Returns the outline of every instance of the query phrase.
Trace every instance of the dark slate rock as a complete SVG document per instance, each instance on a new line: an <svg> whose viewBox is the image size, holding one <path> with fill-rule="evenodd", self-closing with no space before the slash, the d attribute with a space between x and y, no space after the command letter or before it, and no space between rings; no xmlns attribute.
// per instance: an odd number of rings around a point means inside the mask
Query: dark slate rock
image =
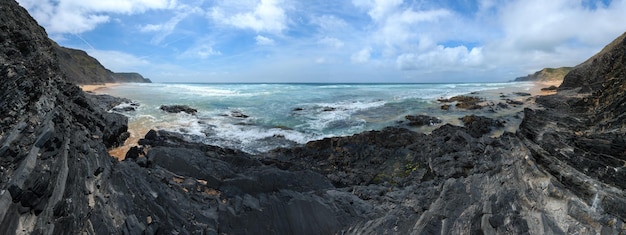
<svg viewBox="0 0 626 235"><path fill-rule="evenodd" d="M429 126L437 124L442 122L441 120L437 118L424 115L408 115L404 117L409 121L408 124L410 126L422 126L426 125Z"/></svg>
<svg viewBox="0 0 626 235"><path fill-rule="evenodd" d="M502 122L500 121L485 117L473 115L469 115L464 117L461 119L465 126L468 130L468 133L472 135L473 137L478 138L486 134L490 133L493 129L500 128L504 126Z"/></svg>
<svg viewBox="0 0 626 235"><path fill-rule="evenodd" d="M559 88L553 85L552 86L541 88L542 91L555 91Z"/></svg>
<svg viewBox="0 0 626 235"><path fill-rule="evenodd" d="M192 108L186 105L161 105L160 108L162 110L169 113L177 113L184 112L189 114L193 114L197 113L197 109Z"/></svg>
<svg viewBox="0 0 626 235"><path fill-rule="evenodd" d="M506 103L512 105L521 105L525 104L523 102L509 99L506 99Z"/></svg>
<svg viewBox="0 0 626 235"><path fill-rule="evenodd" d="M231 114L232 117L244 119L248 118L249 116L244 114L240 111L232 111Z"/></svg>

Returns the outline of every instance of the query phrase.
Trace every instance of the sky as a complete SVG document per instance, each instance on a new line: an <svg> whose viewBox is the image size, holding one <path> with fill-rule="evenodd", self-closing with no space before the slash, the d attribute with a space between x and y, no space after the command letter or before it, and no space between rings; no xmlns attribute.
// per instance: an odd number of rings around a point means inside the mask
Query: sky
<svg viewBox="0 0 626 235"><path fill-rule="evenodd" d="M626 31L626 0L342 0L58 0L16 0L44 27L51 38L63 46L84 50L108 68L117 72L138 72L156 82L433 82L491 82L508 81L547 67L575 66L599 51L607 44Z"/></svg>

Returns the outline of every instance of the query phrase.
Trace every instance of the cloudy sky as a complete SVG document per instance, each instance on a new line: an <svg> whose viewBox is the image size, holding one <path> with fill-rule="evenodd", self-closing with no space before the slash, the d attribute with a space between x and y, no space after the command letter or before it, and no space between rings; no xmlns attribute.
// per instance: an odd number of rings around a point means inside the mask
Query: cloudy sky
<svg viewBox="0 0 626 235"><path fill-rule="evenodd" d="M412 0L163 0L17 0L47 31L51 38L64 46L85 50L112 71L136 71L157 82L420 82L507 81L546 67L574 66L596 53L605 45L626 31L626 0L444 0L440 1Z"/></svg>

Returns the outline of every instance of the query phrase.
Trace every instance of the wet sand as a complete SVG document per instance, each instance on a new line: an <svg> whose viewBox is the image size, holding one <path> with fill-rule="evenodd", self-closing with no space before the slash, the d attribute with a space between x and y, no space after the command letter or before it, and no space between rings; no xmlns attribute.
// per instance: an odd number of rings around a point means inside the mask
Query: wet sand
<svg viewBox="0 0 626 235"><path fill-rule="evenodd" d="M130 137L125 141L124 145L110 150L108 154L120 161L124 159L126 154L130 148L137 145L138 140L144 137L149 130L155 128L147 123L143 122L128 122L128 132L130 133ZM120 85L120 83L103 83L105 84L82 85L78 86L85 92L97 94L105 94L107 89L115 87Z"/></svg>
<svg viewBox="0 0 626 235"><path fill-rule="evenodd" d="M127 152L131 147L138 146L137 142L145 136L150 129L154 129L154 127L141 122L129 122L128 131L130 133L130 137L125 141L124 145L113 149L109 150L109 155L110 155L120 161L124 160Z"/></svg>
<svg viewBox="0 0 626 235"><path fill-rule="evenodd" d="M102 84L97 84L83 85L79 85L80 88L85 92L98 93L107 88L108 88L120 85L118 84L120 83L106 83Z"/></svg>

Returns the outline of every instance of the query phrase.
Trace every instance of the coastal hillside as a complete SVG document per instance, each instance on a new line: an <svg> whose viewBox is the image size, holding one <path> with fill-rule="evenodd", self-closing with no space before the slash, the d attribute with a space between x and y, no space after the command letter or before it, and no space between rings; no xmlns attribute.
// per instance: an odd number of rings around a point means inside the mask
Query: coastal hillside
<svg viewBox="0 0 626 235"><path fill-rule="evenodd" d="M558 68L545 68L532 74L530 74L526 76L516 78L514 81L534 81L545 82L558 81L562 81L567 73L571 70L572 70L572 67L560 67Z"/></svg>
<svg viewBox="0 0 626 235"><path fill-rule="evenodd" d="M98 98L85 93L69 80L57 51L41 26L14 0L0 0L0 180L0 234L624 234L626 230L626 114L625 38L624 34L598 54L572 71L556 94L534 98L541 108L524 110L521 125L516 133L507 132L496 138L489 135L491 129L501 124L498 120L469 114L462 118L463 125L443 124L429 134L419 133L397 126L350 136L327 138L292 148L277 149L259 156L191 141L183 134L151 129L136 147L129 150L124 161L116 161L106 151L121 144L128 135L126 117L104 110Z"/></svg>
<svg viewBox="0 0 626 235"><path fill-rule="evenodd" d="M127 82L136 82L141 83L150 82L150 80L145 78L137 73L115 73L107 69L94 58L88 55L85 51L63 47L59 45L54 41L50 40L55 53L58 57L58 61L62 72L66 74L66 79L70 82L83 85L88 84L92 84L113 83L118 82L122 83Z"/></svg>
<svg viewBox="0 0 626 235"><path fill-rule="evenodd" d="M582 88L580 92L589 92L596 91L602 88L603 83L611 79L622 78L626 76L626 52L626 34L624 34L603 48L603 50L579 65L575 66L573 70L567 74L563 83L560 87L561 90L568 89Z"/></svg>

